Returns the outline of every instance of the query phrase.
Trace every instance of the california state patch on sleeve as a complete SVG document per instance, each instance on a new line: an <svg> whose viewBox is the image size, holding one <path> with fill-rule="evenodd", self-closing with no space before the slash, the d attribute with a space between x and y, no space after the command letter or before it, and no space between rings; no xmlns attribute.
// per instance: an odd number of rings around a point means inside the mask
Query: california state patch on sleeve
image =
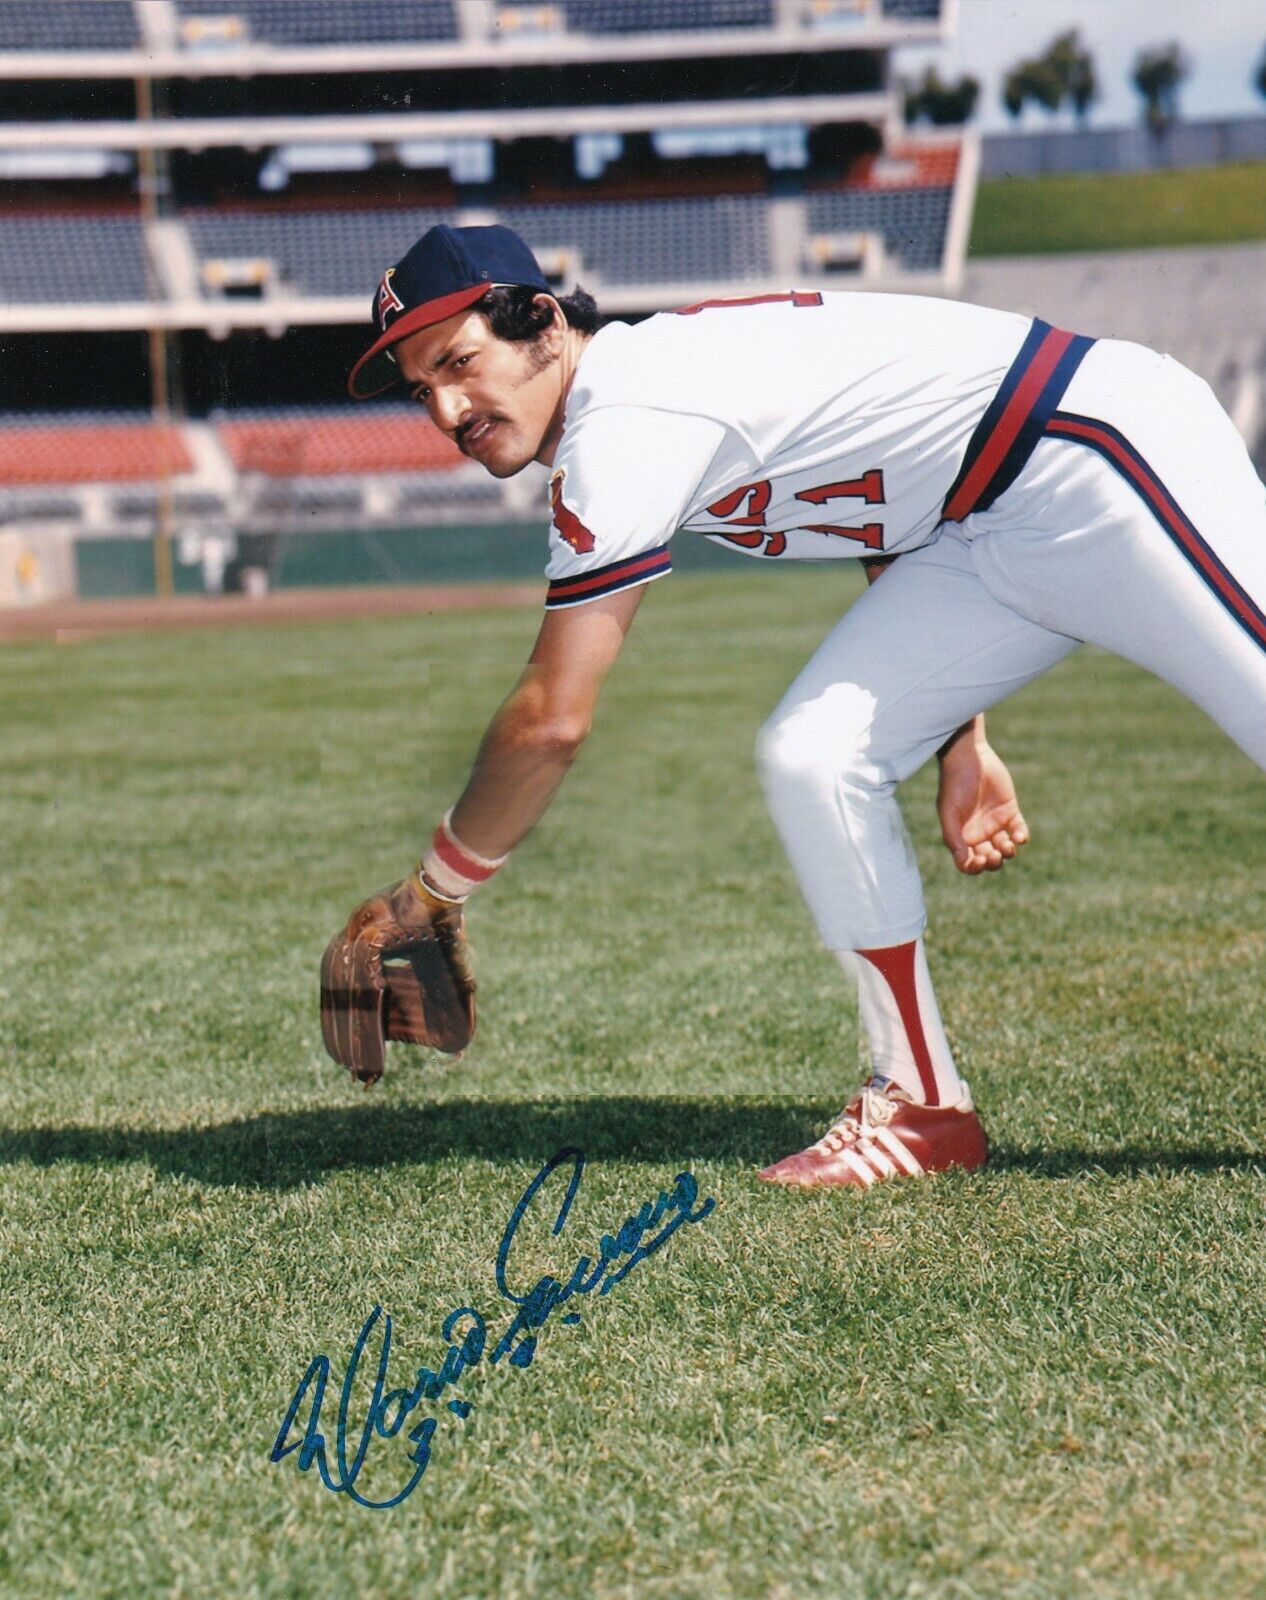
<svg viewBox="0 0 1266 1600"><path fill-rule="evenodd" d="M562 489L566 474L566 467L558 467L552 475L549 483L550 501L553 513L553 525L565 542L577 553L586 553L595 549L595 536L565 504L562 498Z"/></svg>

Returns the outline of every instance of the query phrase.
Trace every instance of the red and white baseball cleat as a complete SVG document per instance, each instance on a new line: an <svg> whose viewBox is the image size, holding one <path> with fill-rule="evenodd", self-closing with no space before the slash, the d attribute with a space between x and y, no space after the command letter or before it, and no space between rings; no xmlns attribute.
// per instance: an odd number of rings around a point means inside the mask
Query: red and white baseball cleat
<svg viewBox="0 0 1266 1600"><path fill-rule="evenodd" d="M952 1106L927 1107L914 1103L900 1088L876 1077L865 1084L824 1137L803 1151L784 1158L758 1173L764 1181L795 1187L854 1187L864 1189L893 1177L916 1177L953 1168L976 1170L984 1165L988 1156L985 1134L965 1083L961 1099Z"/></svg>

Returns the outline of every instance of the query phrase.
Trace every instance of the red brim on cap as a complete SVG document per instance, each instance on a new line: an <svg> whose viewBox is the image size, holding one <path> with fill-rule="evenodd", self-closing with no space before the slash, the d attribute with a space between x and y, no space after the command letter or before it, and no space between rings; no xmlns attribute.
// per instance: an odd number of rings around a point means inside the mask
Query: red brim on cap
<svg viewBox="0 0 1266 1600"><path fill-rule="evenodd" d="M403 380L402 374L392 363L382 358L389 348L412 334L434 325L465 309L483 296L493 285L487 282L477 284L414 307L400 315L359 359L350 373L347 386L349 394L356 399L370 398L387 390ZM362 387L358 381L372 363L370 381L379 378L386 380L369 387Z"/></svg>

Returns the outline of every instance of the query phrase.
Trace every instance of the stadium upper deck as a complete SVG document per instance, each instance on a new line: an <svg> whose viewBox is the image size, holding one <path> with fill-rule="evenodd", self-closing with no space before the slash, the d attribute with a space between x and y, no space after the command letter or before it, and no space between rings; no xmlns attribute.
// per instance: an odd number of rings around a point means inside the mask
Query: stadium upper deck
<svg viewBox="0 0 1266 1600"><path fill-rule="evenodd" d="M426 221L504 217L523 229L560 285L584 278L616 315L647 311L704 293L784 280L952 285L961 263L975 152L953 138L921 141L934 160L899 144L898 97L888 83L886 43L948 28L950 0L392 0L175 0L162 4L17 0L0 12L0 58L0 171L47 180L28 206L12 186L11 225L0 240L0 331L52 332L68 305L81 307L78 324L102 329L290 327L360 321L365 285ZM140 178L154 163L149 211L115 200L112 218L81 193L49 186L59 160ZM148 73L150 114L87 119L74 74ZM714 152L755 133L764 175L737 184ZM290 180L323 167L363 174L359 203ZM675 132L695 156L672 160L658 143ZM59 66L66 75L40 84L29 75ZM427 202L418 207L419 172L431 174ZM420 51L428 70L397 70ZM317 51L325 72L297 72ZM118 110L118 88L105 85L107 108Z"/></svg>
<svg viewBox="0 0 1266 1600"><path fill-rule="evenodd" d="M955 135L906 136L887 66L892 45L946 36L955 0L158 0L15 0L0 8L0 171L8 180L8 225L0 233L0 333L9 354L0 402L0 522L82 535L176 533L223 542L230 534L398 526L413 521L511 520L536 513L532 475L501 486L454 454L423 418L388 404L353 413L342 403L340 378L362 338L369 294L382 269L430 223L504 220L524 233L560 289L581 281L609 315L636 315L714 295L806 284L952 287L963 255L974 180L974 143ZM165 374L157 415L140 411L155 371Z"/></svg>
<svg viewBox="0 0 1266 1600"><path fill-rule="evenodd" d="M944 37L952 25L955 0L632 0L163 0L9 0L0 10L0 77L215 76L226 71L288 73L382 67L385 48L399 66L440 66L484 59L492 49L500 61L618 59L641 53L680 55L702 41L736 53L756 53L834 37L839 44L869 48Z"/></svg>
<svg viewBox="0 0 1266 1600"><path fill-rule="evenodd" d="M70 207L11 212L0 242L0 331L55 331L67 325L67 306L80 308L71 321L100 328L193 327L220 329L362 322L368 290L388 262L432 223L500 219L522 232L560 287L583 281L614 314L659 309L710 293L794 281L803 285L938 286L949 282L963 246L965 207L959 143L926 139L854 158L845 172L810 174L795 192L710 192L620 197L618 184L589 199L583 187L561 190L550 200L469 188L443 203L352 205L310 198L181 206L147 227L136 210L119 214Z"/></svg>

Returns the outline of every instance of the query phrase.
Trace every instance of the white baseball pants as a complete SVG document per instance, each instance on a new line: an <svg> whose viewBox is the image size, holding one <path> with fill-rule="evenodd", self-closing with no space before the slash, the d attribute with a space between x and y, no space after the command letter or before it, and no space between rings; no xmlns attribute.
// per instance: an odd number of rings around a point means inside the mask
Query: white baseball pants
<svg viewBox="0 0 1266 1600"><path fill-rule="evenodd" d="M1104 647L1156 673L1202 707L1258 765L1266 770L1266 494L1241 440L1206 384L1170 358L1130 344L1102 340L1090 349L1020 475L989 509L940 526L935 541L896 560L835 626L759 734L758 762L771 812L825 944L834 951L892 946L918 937L926 922L921 882L896 799L896 785L924 764L958 726L1040 675L1085 641Z"/></svg>

